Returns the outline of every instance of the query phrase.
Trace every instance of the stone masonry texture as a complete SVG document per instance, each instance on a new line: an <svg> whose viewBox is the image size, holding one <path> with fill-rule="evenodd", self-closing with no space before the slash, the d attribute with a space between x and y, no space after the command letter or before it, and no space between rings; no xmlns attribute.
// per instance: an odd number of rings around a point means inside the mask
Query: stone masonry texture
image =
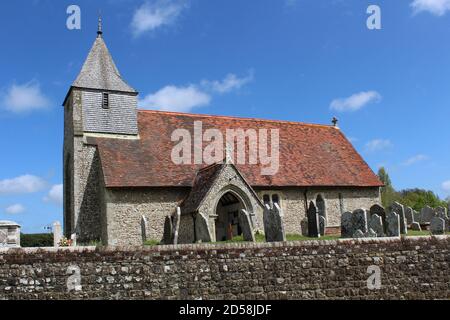
<svg viewBox="0 0 450 320"><path fill-rule="evenodd" d="M327 241L225 244L195 244L174 246L102 248L89 247L42 249L0 249L0 299L249 299L450 299L450 257L449 253L450 237L446 236L431 237L391 238ZM367 285L368 267L375 265L381 269L381 289L370 290ZM81 280L79 290L68 291L67 282L70 275L67 271L79 268Z"/></svg>

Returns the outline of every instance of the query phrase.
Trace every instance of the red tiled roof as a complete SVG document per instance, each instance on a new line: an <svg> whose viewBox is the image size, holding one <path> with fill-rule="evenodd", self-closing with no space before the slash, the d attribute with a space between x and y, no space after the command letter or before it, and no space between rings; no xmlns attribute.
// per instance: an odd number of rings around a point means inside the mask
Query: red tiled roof
<svg viewBox="0 0 450 320"><path fill-rule="evenodd" d="M173 186L192 187L197 171L207 165L176 165L171 160L172 147L177 143L171 141L171 134L176 129L187 129L193 135L194 121L202 121L203 130L213 128L221 130L225 136L225 129L279 129L280 163L278 172L271 176L261 175L261 165L235 165L252 187L322 186L375 187L383 185L340 130L335 127L294 122L190 114L156 111L138 111L138 121L140 140L96 138L105 181L107 187L156 187Z"/></svg>

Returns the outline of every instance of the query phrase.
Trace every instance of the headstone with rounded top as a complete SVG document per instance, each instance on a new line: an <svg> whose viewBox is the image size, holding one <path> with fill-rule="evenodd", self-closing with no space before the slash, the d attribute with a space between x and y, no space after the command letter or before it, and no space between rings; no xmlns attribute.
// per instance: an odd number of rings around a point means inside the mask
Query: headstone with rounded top
<svg viewBox="0 0 450 320"><path fill-rule="evenodd" d="M400 236L400 219L399 215L392 211L387 215L386 219L387 223L387 234L385 234L389 237L396 237Z"/></svg>
<svg viewBox="0 0 450 320"><path fill-rule="evenodd" d="M384 237L384 229L382 221L382 219L379 215L375 214L374 214L370 217L369 222L369 230L370 230L374 231L377 237Z"/></svg>
<svg viewBox="0 0 450 320"><path fill-rule="evenodd" d="M433 217L431 220L430 226L430 230L431 234L436 235L441 235L445 234L445 220L439 217Z"/></svg>
<svg viewBox="0 0 450 320"><path fill-rule="evenodd" d="M428 224L430 223L432 218L436 216L434 209L429 206L424 206L426 207L422 208L420 215L420 221L418 221L422 224Z"/></svg>
<svg viewBox="0 0 450 320"><path fill-rule="evenodd" d="M351 212L346 212L342 214L341 219L341 237L344 238L349 238L353 237L353 234L355 231L353 227L353 213Z"/></svg>
<svg viewBox="0 0 450 320"><path fill-rule="evenodd" d="M361 230L364 235L368 230L367 210L363 209L356 209L353 213L353 226L354 230Z"/></svg>

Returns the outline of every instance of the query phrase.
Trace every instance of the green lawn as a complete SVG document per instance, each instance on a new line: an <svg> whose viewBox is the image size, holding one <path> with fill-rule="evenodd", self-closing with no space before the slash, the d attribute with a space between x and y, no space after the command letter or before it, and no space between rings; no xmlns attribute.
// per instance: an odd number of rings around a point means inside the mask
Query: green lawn
<svg viewBox="0 0 450 320"><path fill-rule="evenodd" d="M337 235L329 235L323 236L319 238L312 238L305 236L297 234L286 234L286 241L294 241L323 240L336 240L341 238ZM429 236L430 232L426 230L424 231L418 231L408 230L407 236ZM233 238L232 240L214 242L217 243L234 243L245 242L242 235ZM145 242L145 246L153 246L160 245L160 241L156 240L150 240ZM261 243L265 242L265 236L261 234L256 234L255 237L256 242ZM450 235L450 231L445 234Z"/></svg>
<svg viewBox="0 0 450 320"><path fill-rule="evenodd" d="M426 230L421 231L409 230L407 236L431 236L430 231ZM450 235L450 232L447 232L444 234L449 235Z"/></svg>

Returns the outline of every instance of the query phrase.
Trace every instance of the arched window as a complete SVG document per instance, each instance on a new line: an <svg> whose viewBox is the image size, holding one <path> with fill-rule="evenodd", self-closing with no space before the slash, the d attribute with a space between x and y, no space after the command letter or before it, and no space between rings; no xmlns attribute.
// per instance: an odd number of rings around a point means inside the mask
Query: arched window
<svg viewBox="0 0 450 320"><path fill-rule="evenodd" d="M273 194L272 197L272 202L273 204L278 203L276 204L280 205L279 198L278 194Z"/></svg>
<svg viewBox="0 0 450 320"><path fill-rule="evenodd" d="M264 205L268 204L269 206L271 205L270 196L267 194L266 193L263 197L263 201Z"/></svg>
<svg viewBox="0 0 450 320"><path fill-rule="evenodd" d="M272 209L274 205L276 202L281 208L280 198L279 194L275 193L271 193L267 194L264 194L263 197L263 201L264 205L268 204Z"/></svg>

